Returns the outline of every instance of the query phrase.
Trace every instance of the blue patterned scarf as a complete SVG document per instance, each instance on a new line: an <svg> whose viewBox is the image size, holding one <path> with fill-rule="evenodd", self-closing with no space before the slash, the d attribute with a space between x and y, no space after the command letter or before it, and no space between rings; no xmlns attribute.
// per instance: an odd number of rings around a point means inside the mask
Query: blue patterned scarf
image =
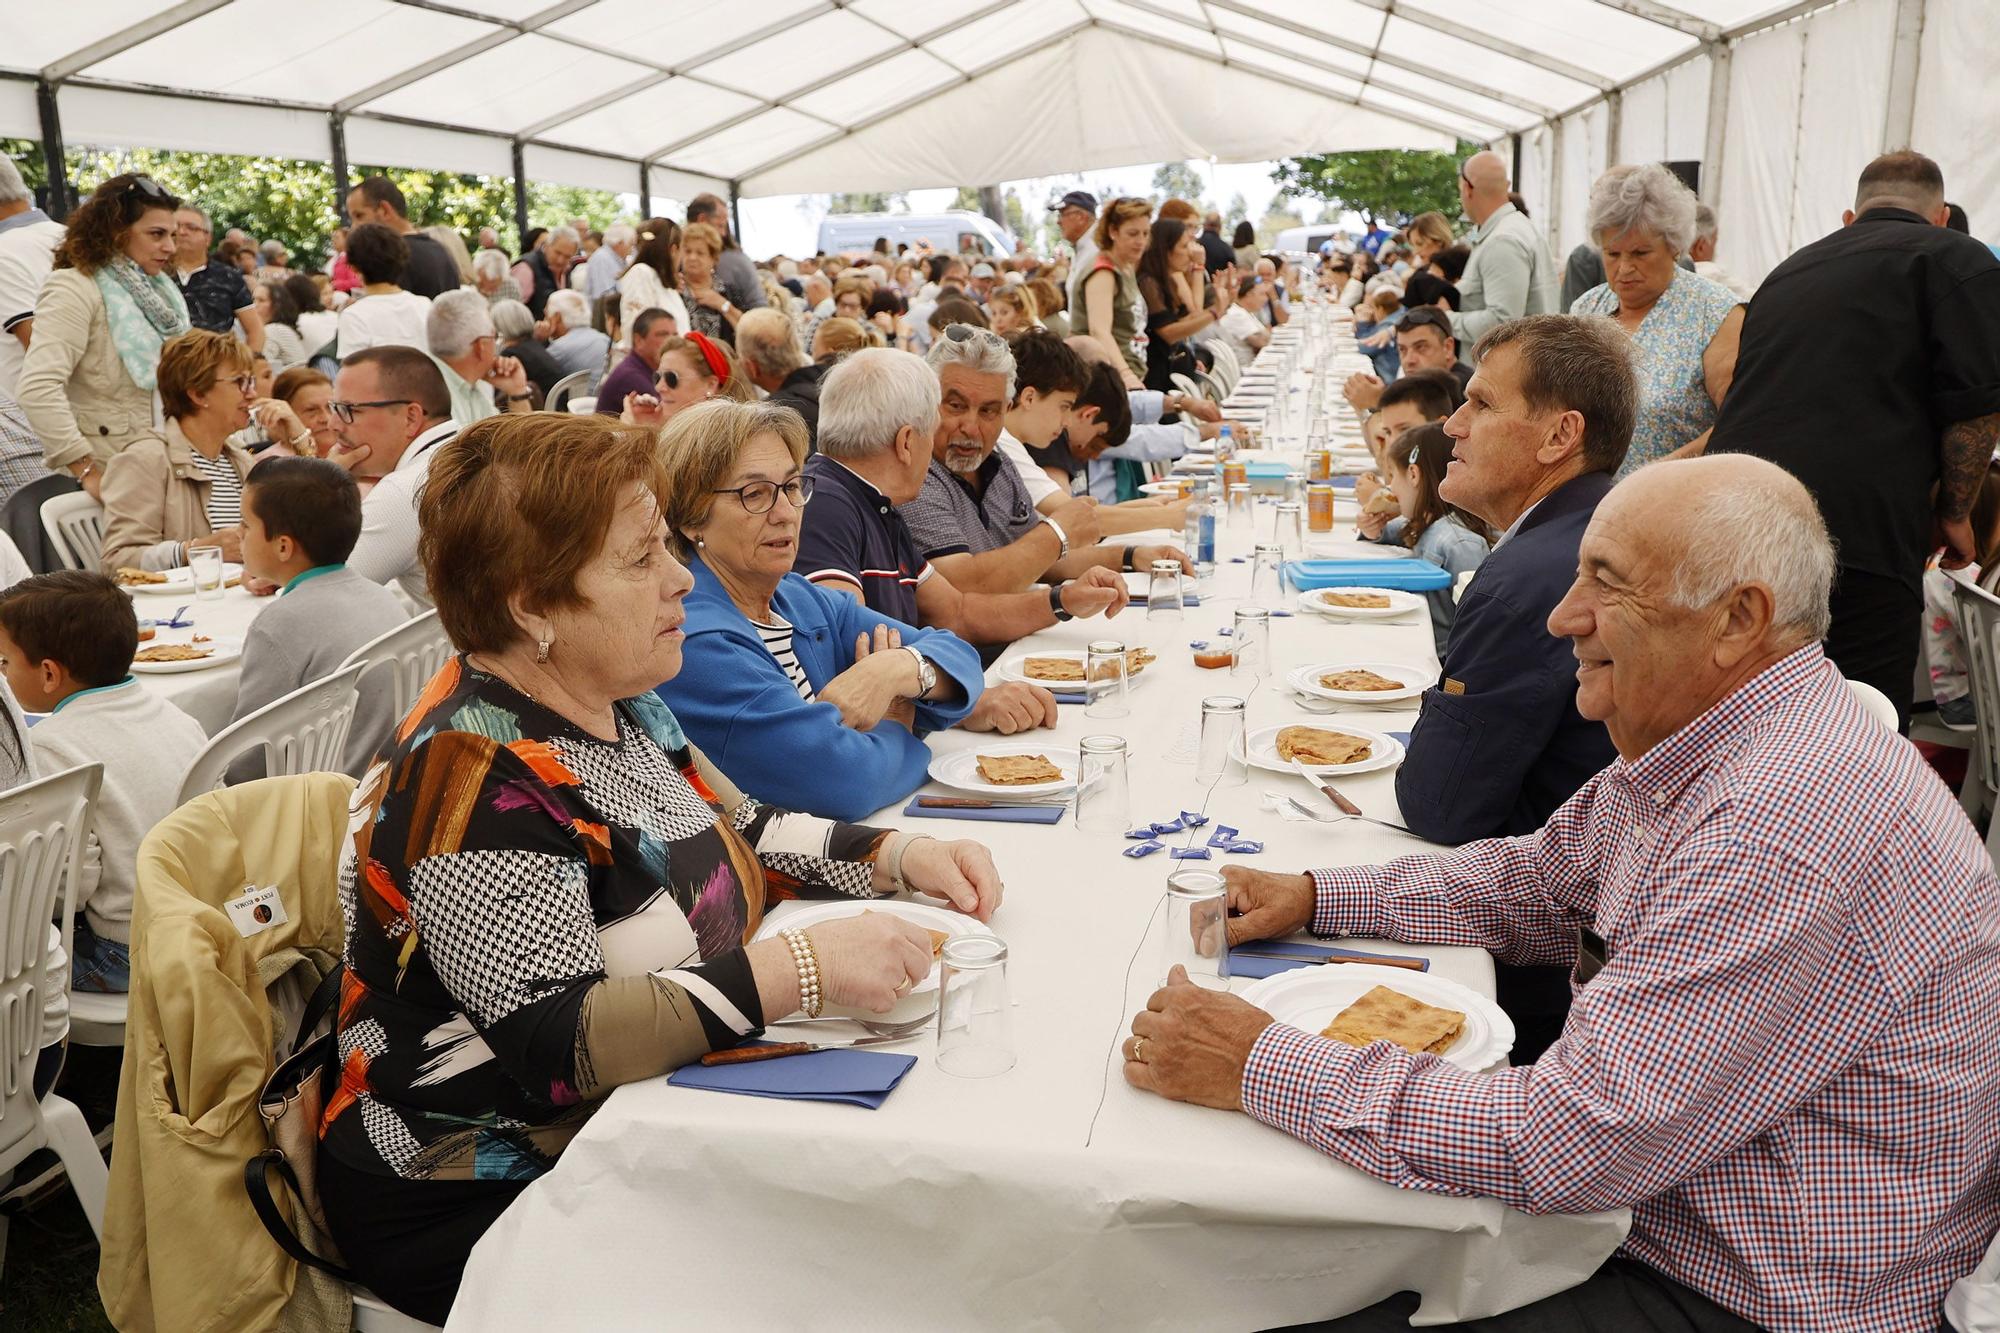
<svg viewBox="0 0 2000 1333"><path fill-rule="evenodd" d="M94 278L103 296L113 345L133 382L148 393L155 389L157 367L163 343L188 331L191 327L184 300L177 284L164 273L149 277L131 257L122 254L96 270Z"/></svg>

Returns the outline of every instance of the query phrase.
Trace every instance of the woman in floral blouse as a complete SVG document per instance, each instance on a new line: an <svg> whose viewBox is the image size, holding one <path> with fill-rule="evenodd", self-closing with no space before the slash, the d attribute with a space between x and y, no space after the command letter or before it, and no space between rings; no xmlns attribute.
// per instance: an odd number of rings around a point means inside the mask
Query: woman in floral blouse
<svg viewBox="0 0 2000 1333"><path fill-rule="evenodd" d="M472 1245L528 1182L549 1168L611 1087L665 1073L818 1001L885 1011L933 966L927 933L890 914L857 914L781 938L749 943L771 904L796 895L872 897L908 884L985 920L1002 892L986 849L790 813L743 798L688 742L652 688L679 671L688 572L666 550L654 434L593 417L540 415L483 421L440 450L421 501L422 552L445 629L461 652L430 682L357 792L342 898L349 932L338 1029L342 1076L323 1119L319 1185L330 1228L346 1260L371 1289L407 1314L443 1323Z"/></svg>

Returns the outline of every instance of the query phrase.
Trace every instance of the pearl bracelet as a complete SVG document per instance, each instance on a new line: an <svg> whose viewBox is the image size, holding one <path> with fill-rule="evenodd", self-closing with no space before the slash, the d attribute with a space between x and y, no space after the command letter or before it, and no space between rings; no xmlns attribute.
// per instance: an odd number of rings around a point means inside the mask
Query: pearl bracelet
<svg viewBox="0 0 2000 1333"><path fill-rule="evenodd" d="M801 929L789 928L781 931L780 935L790 948L797 971L800 995L800 1011L808 1018L820 1017L824 1002L816 954L808 936Z"/></svg>

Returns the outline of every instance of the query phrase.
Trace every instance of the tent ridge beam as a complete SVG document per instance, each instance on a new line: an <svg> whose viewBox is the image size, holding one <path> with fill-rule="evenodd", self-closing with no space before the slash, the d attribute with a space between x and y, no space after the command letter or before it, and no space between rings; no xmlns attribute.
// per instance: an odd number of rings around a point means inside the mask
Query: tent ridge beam
<svg viewBox="0 0 2000 1333"><path fill-rule="evenodd" d="M498 23L490 18L483 21L496 26L495 30L408 70L396 74L335 103L332 109L344 114L358 110L366 104L417 82L453 65L532 33L553 22L595 5L598 0L561 0L556 4L537 12L526 19L511 23ZM463 12L428 3L410 4L410 6L466 16ZM409 0L396 0L408 5Z"/></svg>
<svg viewBox="0 0 2000 1333"><path fill-rule="evenodd" d="M39 76L52 86L58 84L91 65L99 63L168 31L225 6L231 0L181 0L140 22L121 29L54 62L42 69Z"/></svg>
<svg viewBox="0 0 2000 1333"><path fill-rule="evenodd" d="M1420 10L1398 7L1395 0L1358 0L1358 2L1382 11L1387 15L1478 45L1503 56L1531 65L1603 92L1616 86L1614 81L1601 74L1483 31L1478 28Z"/></svg>
<svg viewBox="0 0 2000 1333"><path fill-rule="evenodd" d="M1684 10L1650 0L1596 0L1600 4L1677 31L1703 42L1712 42L1721 36L1721 27Z"/></svg>

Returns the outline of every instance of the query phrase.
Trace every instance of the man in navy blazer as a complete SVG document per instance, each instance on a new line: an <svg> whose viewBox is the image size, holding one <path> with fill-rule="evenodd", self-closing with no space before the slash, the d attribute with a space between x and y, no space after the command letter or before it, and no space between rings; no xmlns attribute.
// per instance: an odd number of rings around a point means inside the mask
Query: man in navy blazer
<svg viewBox="0 0 2000 1333"><path fill-rule="evenodd" d="M1576 664L1569 640L1550 633L1547 618L1576 579L1580 538L1627 452L1639 398L1628 339L1609 319L1537 314L1496 327L1481 339L1465 402L1443 426L1457 443L1440 494L1502 535L1463 592L1444 655L1440 682L1426 692L1396 784L1401 811L1412 832L1442 844L1533 832L1590 777L1616 758L1604 725L1583 718L1576 708ZM1570 997L1567 967L1515 967L1501 959L1498 968L1498 996L1519 1029L1514 1062L1529 1063L1559 1035Z"/></svg>

